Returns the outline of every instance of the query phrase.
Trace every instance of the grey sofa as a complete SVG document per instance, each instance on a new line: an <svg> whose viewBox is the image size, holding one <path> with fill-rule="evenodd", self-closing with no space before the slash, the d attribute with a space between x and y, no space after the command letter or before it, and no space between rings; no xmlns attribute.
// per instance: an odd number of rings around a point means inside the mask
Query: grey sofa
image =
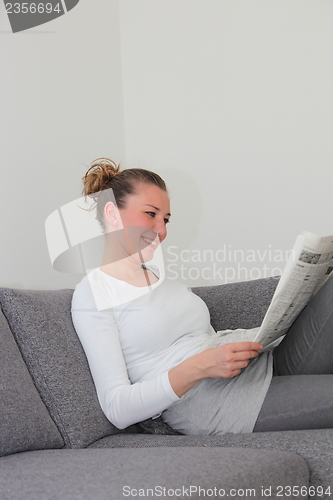
<svg viewBox="0 0 333 500"><path fill-rule="evenodd" d="M302 430L252 434L213 436L184 436L174 432L159 419L142 422L122 431L115 428L105 417L100 408L86 358L71 321L70 307L73 290L36 291L2 288L0 292L0 423L0 500L7 500L93 500L119 500L123 498L188 498L197 499L230 497L273 498L331 498L333 491L333 458L332 454L333 430ZM212 323L215 329L258 326L261 322L277 283L277 279L269 278L247 282L193 289L206 302L210 310Z"/></svg>

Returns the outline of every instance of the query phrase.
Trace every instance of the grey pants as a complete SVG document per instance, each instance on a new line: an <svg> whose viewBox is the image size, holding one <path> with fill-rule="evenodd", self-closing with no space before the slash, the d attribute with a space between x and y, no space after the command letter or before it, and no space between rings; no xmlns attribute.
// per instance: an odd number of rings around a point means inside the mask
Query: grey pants
<svg viewBox="0 0 333 500"><path fill-rule="evenodd" d="M255 425L254 432L300 429L333 428L333 275L312 299L293 324L284 339L274 351L274 375Z"/></svg>

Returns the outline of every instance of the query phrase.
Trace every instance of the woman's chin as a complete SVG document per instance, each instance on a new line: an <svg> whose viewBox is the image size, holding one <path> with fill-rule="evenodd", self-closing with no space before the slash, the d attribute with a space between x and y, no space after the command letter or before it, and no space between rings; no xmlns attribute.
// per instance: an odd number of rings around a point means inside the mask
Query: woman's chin
<svg viewBox="0 0 333 500"><path fill-rule="evenodd" d="M143 261L144 262L148 262L152 260L154 256L154 253L156 248L145 247L144 249L140 251L140 256Z"/></svg>
<svg viewBox="0 0 333 500"><path fill-rule="evenodd" d="M148 263L146 262L150 262L153 258L154 256L153 254L149 254L149 255L141 253L143 254L141 254L143 262Z"/></svg>

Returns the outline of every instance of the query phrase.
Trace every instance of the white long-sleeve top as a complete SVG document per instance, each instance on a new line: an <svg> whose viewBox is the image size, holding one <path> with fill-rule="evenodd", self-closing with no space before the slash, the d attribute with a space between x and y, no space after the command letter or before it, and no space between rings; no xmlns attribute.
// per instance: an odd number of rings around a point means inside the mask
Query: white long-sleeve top
<svg viewBox="0 0 333 500"><path fill-rule="evenodd" d="M187 358L199 352L203 343L214 331L210 324L209 312L205 303L186 286L166 278L149 287L136 287L108 275L98 268L83 279L75 289L72 302L72 317L75 328L85 351L96 388L100 404L107 418L117 427L122 429L132 424L159 414L179 399L171 387L168 375L169 370Z"/></svg>

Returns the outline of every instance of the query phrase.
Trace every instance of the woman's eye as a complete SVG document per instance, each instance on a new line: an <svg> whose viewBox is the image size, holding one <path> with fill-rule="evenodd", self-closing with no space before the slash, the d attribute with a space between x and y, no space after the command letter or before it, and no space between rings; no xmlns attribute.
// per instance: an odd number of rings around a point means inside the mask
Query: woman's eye
<svg viewBox="0 0 333 500"><path fill-rule="evenodd" d="M150 217L154 218L156 214L155 212L148 211L146 212ZM167 224L170 222L170 219L166 218L164 218L164 223Z"/></svg>

